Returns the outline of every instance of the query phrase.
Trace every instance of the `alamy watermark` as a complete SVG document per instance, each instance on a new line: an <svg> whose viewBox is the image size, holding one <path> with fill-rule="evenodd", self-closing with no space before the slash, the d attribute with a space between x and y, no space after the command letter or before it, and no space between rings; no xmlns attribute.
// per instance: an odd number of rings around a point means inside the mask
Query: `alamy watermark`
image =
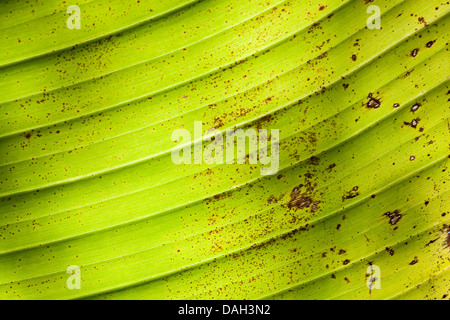
<svg viewBox="0 0 450 320"><path fill-rule="evenodd" d="M270 135L267 129L227 129L224 138L221 132L214 128L208 130L203 134L202 121L195 121L194 126L193 139L190 131L182 128L174 130L171 137L172 141L179 143L173 148L171 156L174 164L200 164L204 163L209 164L252 164L256 165L259 162L262 166L260 170L261 175L273 175L277 173L279 168L279 129L270 129ZM270 156L269 153L269 139L270 141ZM192 141L195 142L192 150ZM204 142L208 143L204 148Z"/></svg>
<svg viewBox="0 0 450 320"><path fill-rule="evenodd" d="M67 274L71 274L68 278L66 282L67 288L71 290L74 289L81 289L81 272L80 267L75 265L72 265L67 268Z"/></svg>
<svg viewBox="0 0 450 320"><path fill-rule="evenodd" d="M369 276L367 280L366 284L369 289L370 290L377 289L381 289L381 270L379 266L375 265L369 265L366 272Z"/></svg>
<svg viewBox="0 0 450 320"><path fill-rule="evenodd" d="M80 8L76 5L70 5L67 9L67 13L72 15L67 19L66 24L68 28L69 29L80 29L81 27L81 12Z"/></svg>
<svg viewBox="0 0 450 320"><path fill-rule="evenodd" d="M370 5L367 9L367 13L369 14L374 13L367 19L367 23L366 24L368 29L381 29L381 10L379 6L375 5Z"/></svg>

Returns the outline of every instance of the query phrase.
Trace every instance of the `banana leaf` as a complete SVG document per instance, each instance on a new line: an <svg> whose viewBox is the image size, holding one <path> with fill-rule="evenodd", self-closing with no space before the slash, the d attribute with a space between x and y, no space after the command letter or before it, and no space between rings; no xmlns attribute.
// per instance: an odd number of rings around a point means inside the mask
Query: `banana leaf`
<svg viewBox="0 0 450 320"><path fill-rule="evenodd" d="M107 0L81 0L74 4L58 0L40 2L7 0L0 3L0 248L0 299L423 299L450 299L450 292L449 73L450 4L437 0L307 0ZM185 148L206 152L211 139L203 134L214 128L224 140L230 130L279 130L278 169L270 175L261 174L261 163L173 163L172 152ZM171 138L175 129L194 133L196 122L202 122L202 134L182 143ZM379 28L371 27L374 9L379 8ZM76 19L79 28L70 25Z"/></svg>

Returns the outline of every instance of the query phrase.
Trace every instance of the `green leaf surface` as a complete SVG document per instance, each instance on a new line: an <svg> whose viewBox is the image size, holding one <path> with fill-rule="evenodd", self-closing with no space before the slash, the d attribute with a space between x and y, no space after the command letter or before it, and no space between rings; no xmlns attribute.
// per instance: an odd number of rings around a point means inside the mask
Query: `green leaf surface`
<svg viewBox="0 0 450 320"><path fill-rule="evenodd" d="M68 3L59 1L30 2L8 1L0 5L0 201L0 299L448 299L450 294L450 190L448 168L450 139L449 76L450 5L440 0L311 1L251 0L202 0L80 1L81 30L66 27ZM174 130L184 128L194 133L194 121L203 122L203 132L214 127L225 136L228 129L278 129L280 133L279 170L274 176L261 175L261 164L174 164L170 153L181 146L170 138ZM367 7L376 4L381 10L381 29L367 28ZM67 288L68 266L81 267L81 290ZM374 264L381 269L381 289L369 289L367 268ZM186 144L201 146L201 137ZM370 101L381 105L370 108Z"/></svg>

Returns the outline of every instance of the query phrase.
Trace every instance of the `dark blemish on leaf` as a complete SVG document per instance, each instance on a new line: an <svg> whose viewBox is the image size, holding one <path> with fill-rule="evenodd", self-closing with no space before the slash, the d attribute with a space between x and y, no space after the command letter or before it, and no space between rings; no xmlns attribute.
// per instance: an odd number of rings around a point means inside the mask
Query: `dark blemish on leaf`
<svg viewBox="0 0 450 320"><path fill-rule="evenodd" d="M267 200L267 201L270 205L272 202L277 203L277 200L275 196L274 195L270 195L268 199Z"/></svg>
<svg viewBox="0 0 450 320"><path fill-rule="evenodd" d="M31 137L31 133L27 133L26 135L25 133L25 137L26 139L30 139Z"/></svg>
<svg viewBox="0 0 450 320"><path fill-rule="evenodd" d="M347 253L346 252L346 250L342 249L340 249L338 253L340 255Z"/></svg>
<svg viewBox="0 0 450 320"><path fill-rule="evenodd" d="M415 156L411 155L413 156L410 156L410 161L411 161L415 160Z"/></svg>
<svg viewBox="0 0 450 320"><path fill-rule="evenodd" d="M428 246L430 246L428 245L435 243L438 239L439 241L439 238L435 238L437 239L431 240L425 245Z"/></svg>
<svg viewBox="0 0 450 320"><path fill-rule="evenodd" d="M410 122L404 122L404 124L411 127L415 129L417 126L420 120L419 118L415 119L414 119Z"/></svg>
<svg viewBox="0 0 450 320"><path fill-rule="evenodd" d="M314 165L319 165L320 163L320 158L316 157L317 156L312 156L311 158L310 156L310 160L309 158L311 164Z"/></svg>
<svg viewBox="0 0 450 320"><path fill-rule="evenodd" d="M273 97L274 96L272 96L267 98L263 101L267 103L271 101Z"/></svg>
<svg viewBox="0 0 450 320"><path fill-rule="evenodd" d="M339 224L336 226L336 230L339 230L341 226L341 224Z"/></svg>
<svg viewBox="0 0 450 320"><path fill-rule="evenodd" d="M411 52L411 56L414 57L416 57L419 51L419 49L417 48L415 49Z"/></svg>
<svg viewBox="0 0 450 320"><path fill-rule="evenodd" d="M221 118L219 117L215 117L214 120L214 128L218 129L224 126L224 124Z"/></svg>
<svg viewBox="0 0 450 320"><path fill-rule="evenodd" d="M319 11L323 11L327 6L326 5L322 5L319 7Z"/></svg>
<svg viewBox="0 0 450 320"><path fill-rule="evenodd" d="M399 210L395 210L392 212L387 212L383 215L385 215L389 218L389 222L391 225L395 225L402 217L402 216L399 212Z"/></svg>
<svg viewBox="0 0 450 320"><path fill-rule="evenodd" d="M308 33L312 33L314 29L320 28L321 30L322 26L321 28L320 23L314 23L314 25L313 23L309 29L308 28Z"/></svg>
<svg viewBox="0 0 450 320"><path fill-rule="evenodd" d="M277 199L274 195L270 195L267 201L268 201L269 204L273 203L277 203L282 200L282 199L284 196L284 194L281 194Z"/></svg>
<svg viewBox="0 0 450 320"><path fill-rule="evenodd" d="M321 202L317 201L314 201L309 194L309 192L307 193L300 193L300 188L304 185L300 185L292 190L290 197L291 199L288 204L288 208L302 209L307 208L311 208L311 212L315 212L319 209L318 204ZM308 189L312 189L310 186Z"/></svg>
<svg viewBox="0 0 450 320"><path fill-rule="evenodd" d="M310 197L303 194L300 194L299 188L294 188L291 193L290 195L291 199L288 204L289 209L290 208L294 207L298 209L301 209L312 206L313 201Z"/></svg>
<svg viewBox="0 0 450 320"><path fill-rule="evenodd" d="M317 59L322 59L326 57L327 57L328 53L329 52L324 52L324 53L318 56Z"/></svg>
<svg viewBox="0 0 450 320"><path fill-rule="evenodd" d="M350 263L350 261L351 260L347 259L343 261L343 265L346 265Z"/></svg>
<svg viewBox="0 0 450 320"><path fill-rule="evenodd" d="M369 97L371 99L367 102L366 107L369 108L375 109L380 107L381 103L380 100L376 99L371 96L371 93Z"/></svg>
<svg viewBox="0 0 450 320"><path fill-rule="evenodd" d="M220 193L208 198L204 200L207 204L209 204L213 202L217 202L223 200L221 199L226 199L231 197L233 192L227 191L224 192Z"/></svg>
<svg viewBox="0 0 450 320"><path fill-rule="evenodd" d="M417 103L415 104L411 107L411 111L414 112L418 110L420 107L422 105Z"/></svg>
<svg viewBox="0 0 450 320"><path fill-rule="evenodd" d="M351 57L352 61L356 61L357 59L357 57L354 53Z"/></svg>
<svg viewBox="0 0 450 320"><path fill-rule="evenodd" d="M357 192L359 188L356 186L352 188L353 189L349 191L344 195L342 197L342 201L348 200L349 199L354 198L359 195L359 192Z"/></svg>
<svg viewBox="0 0 450 320"><path fill-rule="evenodd" d="M429 41L426 45L427 48L431 48L435 42L436 40L432 41Z"/></svg>
<svg viewBox="0 0 450 320"><path fill-rule="evenodd" d="M392 256L393 256L395 252L394 251L392 248L386 247L386 251Z"/></svg>
<svg viewBox="0 0 450 320"><path fill-rule="evenodd" d="M331 278L334 279L336 279L336 275L335 274L331 274Z"/></svg>
<svg viewBox="0 0 450 320"><path fill-rule="evenodd" d="M446 248L450 249L450 225L448 226L445 224L444 223L442 231L445 233L445 248ZM445 213L443 213L442 216L445 216Z"/></svg>
<svg viewBox="0 0 450 320"><path fill-rule="evenodd" d="M398 108L400 105L397 103L396 102L393 106L394 108Z"/></svg>
<svg viewBox="0 0 450 320"><path fill-rule="evenodd" d="M267 123L273 120L273 116L271 114L267 114L257 119L254 123L257 129L262 129L266 124Z"/></svg>
<svg viewBox="0 0 450 320"><path fill-rule="evenodd" d="M422 24L424 24L425 27L428 26L428 25L424 17L418 17L418 22Z"/></svg>
<svg viewBox="0 0 450 320"><path fill-rule="evenodd" d="M325 169L329 171L327 172L331 172L334 167L335 169L336 165L335 163L332 164L331 164Z"/></svg>
<svg viewBox="0 0 450 320"><path fill-rule="evenodd" d="M311 212L315 212L319 209L318 205L319 201L318 203L317 201L313 203L311 207Z"/></svg>
<svg viewBox="0 0 450 320"><path fill-rule="evenodd" d="M344 90L346 90L349 86L349 84L344 84L346 83L343 84Z"/></svg>
<svg viewBox="0 0 450 320"><path fill-rule="evenodd" d="M417 255L416 257L415 255L414 260L413 260L408 264L410 265L414 265L418 263L419 261Z"/></svg>

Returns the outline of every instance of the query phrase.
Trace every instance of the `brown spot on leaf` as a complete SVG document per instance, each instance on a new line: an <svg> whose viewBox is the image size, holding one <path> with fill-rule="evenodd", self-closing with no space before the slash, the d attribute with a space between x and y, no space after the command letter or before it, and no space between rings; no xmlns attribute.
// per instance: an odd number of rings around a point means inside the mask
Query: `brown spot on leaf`
<svg viewBox="0 0 450 320"><path fill-rule="evenodd" d="M303 186L301 185L292 190L290 197L291 199L288 204L288 208L302 209L307 208L311 208L311 212L316 212L319 208L319 201L314 201L311 196L308 192L304 193L301 193L300 188Z"/></svg>
<svg viewBox="0 0 450 320"><path fill-rule="evenodd" d="M288 204L289 209L294 207L298 209L301 209L312 206L313 201L310 197L304 194L300 194L297 188L296 188L291 192L291 196L290 194L291 199Z"/></svg>
<svg viewBox="0 0 450 320"><path fill-rule="evenodd" d="M319 165L320 163L320 158L316 157L317 156L312 156L311 158L310 156L310 160L309 158L311 164L314 165Z"/></svg>
<svg viewBox="0 0 450 320"><path fill-rule="evenodd" d="M417 256L415 256L413 260L408 264L410 265L414 265L418 263L419 261Z"/></svg>
<svg viewBox="0 0 450 320"><path fill-rule="evenodd" d="M410 122L404 122L404 124L411 127L415 129L417 126L420 120L419 118L415 119L414 119Z"/></svg>
<svg viewBox="0 0 450 320"><path fill-rule="evenodd" d="M335 169L336 165L335 163L332 164L331 164L325 169L329 171L327 172L331 172L334 167Z"/></svg>
<svg viewBox="0 0 450 320"><path fill-rule="evenodd" d="M354 198L359 195L359 192L357 192L359 188L356 186L352 188L353 189L347 192L347 193L342 196L342 201L343 201Z"/></svg>
<svg viewBox="0 0 450 320"><path fill-rule="evenodd" d="M450 226L448 226L444 224L444 226L443 230L445 233L445 247L449 249L450 249ZM442 215L445 216L445 215L446 214Z"/></svg>
<svg viewBox="0 0 450 320"><path fill-rule="evenodd" d="M432 41L429 41L426 45L427 48L431 48L433 44L434 44L436 40Z"/></svg>
<svg viewBox="0 0 450 320"><path fill-rule="evenodd" d="M376 99L372 97L370 97L370 99L367 103L366 105L368 109L369 108L375 109L380 107L381 105L381 104L380 100Z"/></svg>
<svg viewBox="0 0 450 320"><path fill-rule="evenodd" d="M422 24L424 24L425 27L428 26L428 25L424 17L418 17L418 22Z"/></svg>
<svg viewBox="0 0 450 320"><path fill-rule="evenodd" d="M386 251L392 256L394 255L394 250L392 248L386 247Z"/></svg>
<svg viewBox="0 0 450 320"><path fill-rule="evenodd" d="M418 110L420 108L421 104L417 103L415 104L411 107L411 111L414 112Z"/></svg>
<svg viewBox="0 0 450 320"><path fill-rule="evenodd" d="M395 210L392 212L389 211L384 214L385 215L389 218L389 222L391 225L395 225L402 217L402 216L399 212L399 210Z"/></svg>

